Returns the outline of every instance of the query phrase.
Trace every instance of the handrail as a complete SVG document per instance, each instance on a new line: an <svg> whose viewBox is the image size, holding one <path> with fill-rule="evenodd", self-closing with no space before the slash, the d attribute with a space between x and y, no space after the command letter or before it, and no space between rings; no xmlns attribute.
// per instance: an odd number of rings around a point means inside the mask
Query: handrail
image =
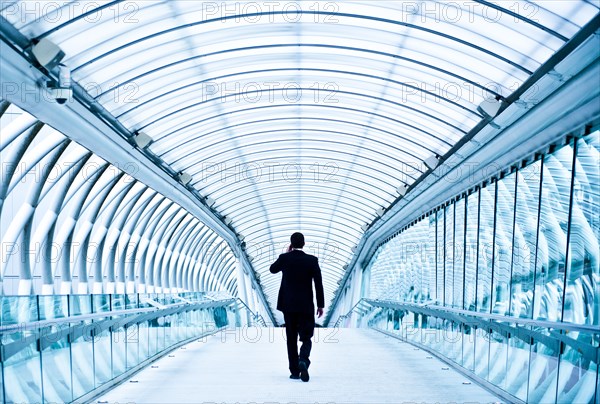
<svg viewBox="0 0 600 404"><path fill-rule="evenodd" d="M251 314L253 319L258 322L265 328L267 325L263 316L257 312L253 312L247 304L241 298L218 300L214 299L209 297L203 302L190 302L189 300L181 298L181 303L176 303L168 305L153 305L153 307L109 311L80 315L56 318L44 320L0 326L0 335L8 333L24 331L53 326L59 326L63 324L71 324L101 318L133 315L161 311L182 306L190 306L211 307L216 303L225 304L229 301L239 301Z"/></svg>
<svg viewBox="0 0 600 404"><path fill-rule="evenodd" d="M488 319L526 326L535 326L549 328L564 331L584 332L600 334L600 326L570 323L568 322L553 322L545 320L537 320L514 317L490 313L475 312L467 310L454 308L432 304L420 304L394 301L375 299L362 298L345 314L339 316L336 325L339 324L340 319L349 317L359 304L363 302L373 306L385 306L396 309L414 309L421 310L426 308L432 310L440 312L446 312L458 314L465 316Z"/></svg>
<svg viewBox="0 0 600 404"><path fill-rule="evenodd" d="M391 308L429 309L442 312L448 312L473 317L489 319L527 326L537 326L559 330L581 332L588 332L600 334L600 326L588 325L565 322L555 322L544 320L540 320L526 319L518 317L513 317L490 313L475 312L467 310L429 304L421 305L411 303L407 303L374 299L360 299L372 305L387 305Z"/></svg>
<svg viewBox="0 0 600 404"><path fill-rule="evenodd" d="M109 311L80 315L36 321L25 323L21 323L3 326L0 326L0 335L11 332L18 332L51 326L55 326L63 324L71 324L93 319L146 313L153 312L162 311L178 307L188 306L211 307L216 303L224 304L233 302L235 299L226 299L224 300L207 300L203 302L179 303L157 307L141 308Z"/></svg>
<svg viewBox="0 0 600 404"><path fill-rule="evenodd" d="M333 327L336 328L338 327L342 320L348 318L361 303L366 302L366 298L362 298L345 314L340 315L336 321L336 322Z"/></svg>
<svg viewBox="0 0 600 404"><path fill-rule="evenodd" d="M108 328L113 329L123 327L127 327L132 323L137 323L159 317L171 315L180 312L207 308L228 306L234 303L235 298L220 300L208 300L190 304L184 303L173 304L159 308L154 307L111 311L39 321L11 325L3 327L0 337L4 334L20 332L27 330L35 330L31 335L23 336L16 340L5 343L0 342L0 360L3 361L15 354L32 342L37 341L41 349L48 345L47 341L55 341L58 335L68 335L75 339L84 334L92 336L96 333ZM85 324L80 324L85 320L102 318L102 321ZM66 324L70 325L66 327L59 327ZM54 326L56 329L47 329Z"/></svg>
<svg viewBox="0 0 600 404"><path fill-rule="evenodd" d="M263 316L259 313L257 312L253 312L250 308L241 298L237 297L236 300L244 306L248 312L252 314L253 319L260 323L263 327L267 327L267 325L265 321Z"/></svg>
<svg viewBox="0 0 600 404"><path fill-rule="evenodd" d="M487 329L489 333L493 330L508 335L512 335L530 344L535 339L559 351L561 343L572 347L578 351L587 359L595 362L599 361L597 347L566 334L570 332L580 332L596 334L600 334L600 326L578 325L570 323L563 324L540 320L532 320L515 318L501 315L480 313L428 304L418 304L363 298L359 302L364 302L373 308L384 308L411 311L418 314L443 318L477 328ZM347 313L339 317L336 326L344 319L349 317L359 304L357 304ZM549 329L548 333L543 333L538 330L526 328L529 326L535 326Z"/></svg>
<svg viewBox="0 0 600 404"><path fill-rule="evenodd" d="M173 304L162 308L154 307L111 311L80 315L44 320L25 323L21 323L3 326L0 326L0 334L12 332L17 332L50 326L54 326L69 323L76 323L92 319L115 316L128 315L151 312L183 305L184 304Z"/></svg>

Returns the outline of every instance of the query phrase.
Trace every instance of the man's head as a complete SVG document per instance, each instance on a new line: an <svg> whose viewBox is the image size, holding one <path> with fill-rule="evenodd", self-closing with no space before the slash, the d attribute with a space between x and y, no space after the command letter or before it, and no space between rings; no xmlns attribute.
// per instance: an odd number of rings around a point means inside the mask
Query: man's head
<svg viewBox="0 0 600 404"><path fill-rule="evenodd" d="M292 235L290 239L292 248L298 248L300 249L304 247L305 243L304 237L302 233L298 232L297 232L293 234Z"/></svg>

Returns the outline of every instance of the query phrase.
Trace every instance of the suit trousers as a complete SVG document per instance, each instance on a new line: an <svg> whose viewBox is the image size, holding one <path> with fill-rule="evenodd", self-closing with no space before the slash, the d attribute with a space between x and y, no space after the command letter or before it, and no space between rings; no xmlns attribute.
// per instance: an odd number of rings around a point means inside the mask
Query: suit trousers
<svg viewBox="0 0 600 404"><path fill-rule="evenodd" d="M289 369L292 374L299 374L299 361L304 361L308 367L311 364L309 358L312 345L311 339L314 333L315 322L313 313L309 313L283 312L286 330L287 347L289 364ZM298 353L298 336L302 344Z"/></svg>

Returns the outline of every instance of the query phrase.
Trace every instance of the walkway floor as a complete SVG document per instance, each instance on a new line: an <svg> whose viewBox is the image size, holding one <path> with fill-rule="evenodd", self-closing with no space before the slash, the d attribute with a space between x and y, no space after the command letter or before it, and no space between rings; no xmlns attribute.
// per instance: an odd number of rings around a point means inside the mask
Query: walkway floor
<svg viewBox="0 0 600 404"><path fill-rule="evenodd" d="M120 403L340 403L469 402L500 402L498 398L474 383L465 385L466 378L452 369L442 370L447 366L424 351L373 330L359 329L316 329L311 358L310 379L308 383L289 379L283 328L242 328L219 333L200 341L194 342L155 362L156 368L146 368L132 378L138 383L125 382L102 397L97 402Z"/></svg>

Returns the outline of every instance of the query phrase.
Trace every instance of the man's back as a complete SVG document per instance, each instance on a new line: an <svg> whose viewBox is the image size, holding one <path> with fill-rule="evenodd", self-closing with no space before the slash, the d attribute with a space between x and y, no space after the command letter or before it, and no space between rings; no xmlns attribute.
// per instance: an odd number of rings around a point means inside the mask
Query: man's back
<svg viewBox="0 0 600 404"><path fill-rule="evenodd" d="M318 307L324 307L324 297L321 273L319 266L317 257L305 253L301 250L293 250L280 256L271 266L269 270L273 273L282 272L282 280L278 298L277 309L283 312L297 312L314 314L312 283L314 279Z"/></svg>
<svg viewBox="0 0 600 404"><path fill-rule="evenodd" d="M271 273L282 272L282 279L278 299L277 309L283 312L286 332L286 341L290 374L290 379L300 379L304 382L309 382L308 368L311 362L309 358L312 345L311 339L314 335L315 321L315 314L313 300L312 281L315 285L318 309L316 314L319 318L323 316L324 296L322 278L317 258L301 251L305 244L304 235L297 231L290 238L290 245L287 253L281 255L270 267ZM299 337L302 344L299 353L297 343Z"/></svg>

